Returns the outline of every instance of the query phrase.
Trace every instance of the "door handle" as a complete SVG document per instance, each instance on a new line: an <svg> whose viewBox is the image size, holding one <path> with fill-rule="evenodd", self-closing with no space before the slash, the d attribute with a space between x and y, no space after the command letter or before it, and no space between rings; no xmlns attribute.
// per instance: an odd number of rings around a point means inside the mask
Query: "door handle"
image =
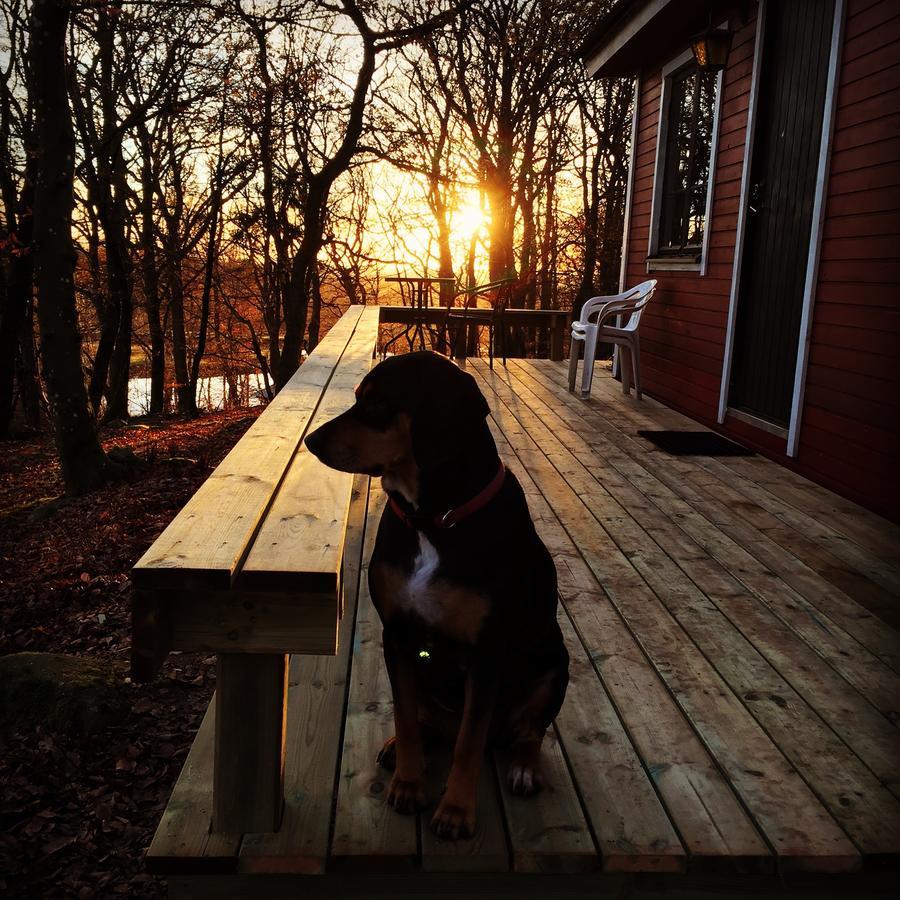
<svg viewBox="0 0 900 900"><path fill-rule="evenodd" d="M756 182L751 185L749 194L748 207L749 211L753 216L764 210L763 195L763 182Z"/></svg>

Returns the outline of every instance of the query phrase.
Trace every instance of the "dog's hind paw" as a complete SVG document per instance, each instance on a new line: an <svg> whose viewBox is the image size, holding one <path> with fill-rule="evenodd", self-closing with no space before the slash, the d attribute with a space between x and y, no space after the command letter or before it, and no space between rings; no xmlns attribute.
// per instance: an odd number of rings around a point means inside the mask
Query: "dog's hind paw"
<svg viewBox="0 0 900 900"><path fill-rule="evenodd" d="M379 766L389 772L393 772L396 767L396 737L392 736L386 741L381 749L377 754L376 761Z"/></svg>
<svg viewBox="0 0 900 900"><path fill-rule="evenodd" d="M392 778L388 794L387 801L398 813L407 814L417 813L426 807L427 803L424 779L401 779L396 771Z"/></svg>
<svg viewBox="0 0 900 900"><path fill-rule="evenodd" d="M530 796L540 791L543 786L540 770L535 766L517 761L513 761L510 765L507 772L507 783L511 793L518 796Z"/></svg>

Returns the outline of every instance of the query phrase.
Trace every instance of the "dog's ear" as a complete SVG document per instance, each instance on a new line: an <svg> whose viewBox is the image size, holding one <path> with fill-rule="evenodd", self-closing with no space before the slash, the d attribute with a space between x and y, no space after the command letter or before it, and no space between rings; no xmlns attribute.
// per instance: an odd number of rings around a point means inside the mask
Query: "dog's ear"
<svg viewBox="0 0 900 900"><path fill-rule="evenodd" d="M420 387L419 403L412 417L412 442L414 456L419 467L423 469L431 468L457 456L481 429L490 409L473 376L450 364L426 377Z"/></svg>

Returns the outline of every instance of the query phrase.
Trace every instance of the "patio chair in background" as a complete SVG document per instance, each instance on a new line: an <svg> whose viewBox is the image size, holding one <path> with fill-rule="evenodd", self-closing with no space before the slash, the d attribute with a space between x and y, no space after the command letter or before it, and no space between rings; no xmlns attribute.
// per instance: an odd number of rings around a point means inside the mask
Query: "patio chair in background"
<svg viewBox="0 0 900 900"><path fill-rule="evenodd" d="M503 316L508 305L511 286L515 281L515 277L505 277L491 282L459 290L454 299L464 297L463 306L450 308L447 313L448 321L456 320L461 326L457 332L457 340L467 341L467 323L487 326L489 331L488 350L489 365L492 370L497 342L501 346L504 366L506 362L506 346ZM494 295L489 318L471 312L477 302L477 298L484 295ZM460 357L459 348L454 347L454 355ZM495 334L499 335L500 340L495 342Z"/></svg>
<svg viewBox="0 0 900 900"><path fill-rule="evenodd" d="M644 309L655 292L657 280L648 280L618 295L593 297L584 304L579 319L572 323L568 386L570 392L574 393L580 344L584 344L584 358L581 391L582 399L590 396L597 346L598 342L612 343L620 347L620 361L622 376L623 393L629 394L632 376L637 399L642 397L640 379L640 353L638 331L639 322ZM602 323L612 316L629 316L624 325L606 325ZM591 317L596 317L596 321L590 322Z"/></svg>

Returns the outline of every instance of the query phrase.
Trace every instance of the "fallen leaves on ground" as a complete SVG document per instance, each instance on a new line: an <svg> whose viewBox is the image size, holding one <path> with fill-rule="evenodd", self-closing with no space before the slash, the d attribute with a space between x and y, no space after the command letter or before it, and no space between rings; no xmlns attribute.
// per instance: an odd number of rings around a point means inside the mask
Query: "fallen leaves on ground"
<svg viewBox="0 0 900 900"><path fill-rule="evenodd" d="M104 447L128 447L148 463L128 481L113 483L85 498L65 499L52 444L48 438L0 442L0 655L28 650L127 660L130 646L130 569L261 411L244 409L206 415L197 419L103 429ZM7 897L73 897L83 900L111 896L164 897L165 884L145 873L143 858L214 688L214 657L172 653L160 676L151 685L124 684L131 700L125 719L90 736L49 732L40 728L0 733L0 895Z"/></svg>

